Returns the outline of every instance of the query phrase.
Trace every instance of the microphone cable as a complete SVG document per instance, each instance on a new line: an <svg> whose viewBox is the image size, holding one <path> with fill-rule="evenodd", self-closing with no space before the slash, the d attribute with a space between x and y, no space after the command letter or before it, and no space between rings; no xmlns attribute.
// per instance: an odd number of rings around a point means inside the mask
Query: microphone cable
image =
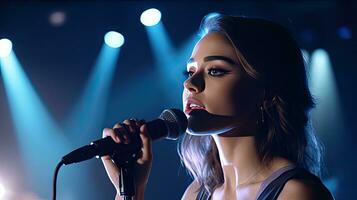
<svg viewBox="0 0 357 200"><path fill-rule="evenodd" d="M63 165L64 164L62 159L57 165L55 169L53 180L53 191L52 200L56 200L56 195L57 179L58 173L60 169Z"/></svg>

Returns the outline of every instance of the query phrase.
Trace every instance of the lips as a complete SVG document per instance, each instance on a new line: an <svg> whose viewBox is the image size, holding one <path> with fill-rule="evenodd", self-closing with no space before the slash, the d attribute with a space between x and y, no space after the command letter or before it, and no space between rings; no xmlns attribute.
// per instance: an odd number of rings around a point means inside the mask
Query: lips
<svg viewBox="0 0 357 200"><path fill-rule="evenodd" d="M197 100L192 98L188 98L185 106L185 113L188 114L193 110L205 110L205 108L203 104Z"/></svg>

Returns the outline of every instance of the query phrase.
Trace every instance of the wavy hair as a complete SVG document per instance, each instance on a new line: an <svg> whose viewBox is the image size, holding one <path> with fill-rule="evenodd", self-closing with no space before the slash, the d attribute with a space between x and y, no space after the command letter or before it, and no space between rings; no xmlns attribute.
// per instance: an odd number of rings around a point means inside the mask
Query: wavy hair
<svg viewBox="0 0 357 200"><path fill-rule="evenodd" d="M264 123L260 125L261 133L255 136L257 149L263 163L267 164L275 157L283 157L319 176L320 172L322 147L313 133L309 113L314 106L314 102L308 87L305 68L305 64L302 53L289 31L280 25L264 19L230 16L218 14L213 16L208 15L201 21L200 32L202 37L211 32L219 32L226 36L235 48L240 63L247 74L264 87L265 94L264 99L261 103L264 117ZM224 179L217 148L211 136L196 136L185 134L178 145L178 151L183 163L195 180L210 192L223 183Z"/></svg>

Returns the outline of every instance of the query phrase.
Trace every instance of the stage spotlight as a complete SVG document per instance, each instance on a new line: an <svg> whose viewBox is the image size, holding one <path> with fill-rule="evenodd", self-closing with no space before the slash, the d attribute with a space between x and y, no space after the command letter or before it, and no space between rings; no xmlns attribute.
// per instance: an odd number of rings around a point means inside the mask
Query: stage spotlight
<svg viewBox="0 0 357 200"><path fill-rule="evenodd" d="M12 50L12 43L9 39L3 38L4 39L0 39L0 58L6 57L9 56Z"/></svg>
<svg viewBox="0 0 357 200"><path fill-rule="evenodd" d="M104 37L105 43L109 46L113 48L117 48L121 47L124 43L124 37L123 35L119 33L114 31L109 31L111 32L106 33Z"/></svg>
<svg viewBox="0 0 357 200"><path fill-rule="evenodd" d="M141 14L140 21L146 26L153 26L157 24L158 24L161 19L161 12L158 10L154 8L152 8L145 11Z"/></svg>
<svg viewBox="0 0 357 200"><path fill-rule="evenodd" d="M329 59L329 55L328 54L325 50L321 49L318 49L313 52L313 66L317 72L316 74L321 76L322 77L322 75L332 75L332 72ZM330 76L326 76L322 78L325 78Z"/></svg>
<svg viewBox="0 0 357 200"><path fill-rule="evenodd" d="M66 13L62 11L58 11L51 13L49 17L49 22L54 26L61 26L65 23L66 19Z"/></svg>
<svg viewBox="0 0 357 200"><path fill-rule="evenodd" d="M0 183L0 200L2 200L4 198L6 191L3 185Z"/></svg>
<svg viewBox="0 0 357 200"><path fill-rule="evenodd" d="M342 26L338 28L337 33L341 39L343 39L347 40L352 38L352 33L351 29L347 26Z"/></svg>
<svg viewBox="0 0 357 200"><path fill-rule="evenodd" d="M317 133L323 133L325 141L329 140L334 142L339 143L338 139L343 137L336 137L335 133L341 133L341 136L344 132L343 115L341 105L340 97L333 68L329 55L327 51L323 49L318 49L312 52L310 60L310 81L309 83L311 92L314 97L317 106L312 113L313 126Z"/></svg>

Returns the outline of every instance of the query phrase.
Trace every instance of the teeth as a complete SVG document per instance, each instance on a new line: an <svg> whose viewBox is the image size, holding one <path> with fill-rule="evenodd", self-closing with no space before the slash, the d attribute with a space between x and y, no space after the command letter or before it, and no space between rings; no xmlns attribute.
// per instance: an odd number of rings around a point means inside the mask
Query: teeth
<svg viewBox="0 0 357 200"><path fill-rule="evenodd" d="M190 108L203 108L203 107L196 104L192 104L194 103L190 104Z"/></svg>

